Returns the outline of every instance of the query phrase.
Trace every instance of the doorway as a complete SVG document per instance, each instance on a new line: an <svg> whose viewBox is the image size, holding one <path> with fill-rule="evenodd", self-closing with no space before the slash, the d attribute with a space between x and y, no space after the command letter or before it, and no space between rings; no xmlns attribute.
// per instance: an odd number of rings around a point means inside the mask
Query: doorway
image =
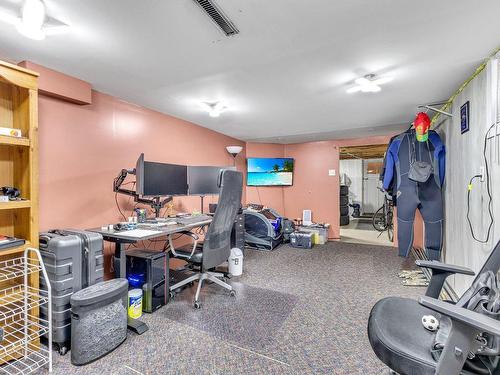
<svg viewBox="0 0 500 375"><path fill-rule="evenodd" d="M361 160L363 168L362 190L363 190L362 212L367 215L372 215L383 205L383 195L379 189L380 187L380 176L383 166L383 158L377 158L375 159L371 159Z"/></svg>
<svg viewBox="0 0 500 375"><path fill-rule="evenodd" d="M388 144L340 147L340 167L339 172L341 185L349 186L342 191L348 191L349 211L349 220L341 220L343 224L340 228L341 241L377 245L389 246L393 245L387 232L380 232L373 224L373 216L384 203L384 194L381 190L380 174L383 167L383 158Z"/></svg>

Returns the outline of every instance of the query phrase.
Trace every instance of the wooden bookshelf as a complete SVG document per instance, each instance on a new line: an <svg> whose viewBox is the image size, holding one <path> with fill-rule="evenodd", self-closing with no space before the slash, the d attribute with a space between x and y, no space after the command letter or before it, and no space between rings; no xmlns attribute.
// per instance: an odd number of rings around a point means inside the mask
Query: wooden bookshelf
<svg viewBox="0 0 500 375"><path fill-rule="evenodd" d="M26 243L21 246L0 250L0 262L6 260L22 256L25 249L29 247L38 248L38 216L38 125L38 73L4 62L0 61L0 127L14 128L22 130L22 138L18 138L0 135L0 186L10 186L20 189L22 201L0 202L0 234L25 239ZM29 287L39 289L39 275L38 272L29 275ZM29 315L36 318L39 312L37 307L29 310ZM29 343L31 347L39 347L39 339ZM0 350L0 363L5 362ZM22 278L18 282L22 286ZM35 319L32 324L36 324Z"/></svg>

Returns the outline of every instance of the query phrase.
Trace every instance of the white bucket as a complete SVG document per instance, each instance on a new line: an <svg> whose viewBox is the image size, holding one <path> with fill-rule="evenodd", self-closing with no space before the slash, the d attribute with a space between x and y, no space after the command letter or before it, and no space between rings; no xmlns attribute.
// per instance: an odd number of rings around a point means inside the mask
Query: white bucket
<svg viewBox="0 0 500 375"><path fill-rule="evenodd" d="M243 269L243 254L241 249L237 248L232 248L231 250L231 254L228 260L229 266L229 273L234 276L238 276L242 275Z"/></svg>
<svg viewBox="0 0 500 375"><path fill-rule="evenodd" d="M142 315L142 294L143 294L141 289L133 289L128 292L128 316L133 319L137 319L141 317Z"/></svg>

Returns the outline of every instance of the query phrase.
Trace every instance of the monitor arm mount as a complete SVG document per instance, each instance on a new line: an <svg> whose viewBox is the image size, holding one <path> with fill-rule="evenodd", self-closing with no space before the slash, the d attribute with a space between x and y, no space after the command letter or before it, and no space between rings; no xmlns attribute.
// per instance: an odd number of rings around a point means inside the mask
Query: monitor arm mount
<svg viewBox="0 0 500 375"><path fill-rule="evenodd" d="M135 191L133 190L123 188L122 185L128 175L136 175L136 169L122 169L114 180L113 183L113 191L120 194L127 195L133 197L135 202L148 205L154 210L156 219L160 216L160 211L168 202L172 201L172 197L168 197L162 200L159 196L148 199L141 196Z"/></svg>

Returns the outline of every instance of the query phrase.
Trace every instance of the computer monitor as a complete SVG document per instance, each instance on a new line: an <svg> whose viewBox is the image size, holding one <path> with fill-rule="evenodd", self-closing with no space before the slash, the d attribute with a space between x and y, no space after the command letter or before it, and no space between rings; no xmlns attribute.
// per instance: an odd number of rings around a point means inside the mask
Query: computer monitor
<svg viewBox="0 0 500 375"><path fill-rule="evenodd" d="M188 195L197 195L201 196L208 195L218 195L220 189L218 185L218 182L220 171L224 169L229 169L236 170L236 168L231 166L226 167L210 166L188 166Z"/></svg>
<svg viewBox="0 0 500 375"><path fill-rule="evenodd" d="M145 161L144 154L141 154L136 163L136 194L147 197L185 195L188 193L187 175L187 166Z"/></svg>

